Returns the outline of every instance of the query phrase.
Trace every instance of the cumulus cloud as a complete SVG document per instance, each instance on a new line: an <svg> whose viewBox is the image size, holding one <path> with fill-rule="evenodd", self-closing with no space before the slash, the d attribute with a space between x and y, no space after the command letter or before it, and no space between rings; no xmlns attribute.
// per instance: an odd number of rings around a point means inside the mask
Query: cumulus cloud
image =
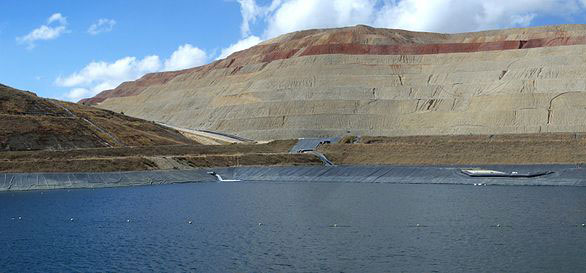
<svg viewBox="0 0 586 273"><path fill-rule="evenodd" d="M54 13L47 19L47 23L33 30L26 35L16 38L19 43L23 44L27 44L27 48L31 49L35 47L35 42L39 40L50 40L55 39L67 32L67 19L62 14L58 13Z"/></svg>
<svg viewBox="0 0 586 273"><path fill-rule="evenodd" d="M239 51L247 49L258 44L262 42L263 40L256 36L250 36L248 37L243 39L231 45L226 48L222 49L220 55L217 59L222 59L227 57L233 53Z"/></svg>
<svg viewBox="0 0 586 273"><path fill-rule="evenodd" d="M47 23L50 24L54 22L57 22L63 25L67 24L67 22L66 18L59 13L54 13L48 18Z"/></svg>
<svg viewBox="0 0 586 273"><path fill-rule="evenodd" d="M264 34L268 39L282 34L304 29L315 28L327 28L332 27L345 26L368 23L373 15L375 5L375 1L369 0L289 0L283 2L275 11L266 17L268 24Z"/></svg>
<svg viewBox="0 0 586 273"><path fill-rule="evenodd" d="M65 99L71 101L78 101L83 98L90 97L96 94L93 92L85 88L74 88L65 94Z"/></svg>
<svg viewBox="0 0 586 273"><path fill-rule="evenodd" d="M257 36L251 34L251 24L254 24L258 18L265 18L275 11L281 4L283 0L273 0L269 6L259 6L255 0L236 0L240 4L242 17L241 30L242 39L232 44L225 48L221 49L220 55L215 59L217 60L225 58L235 52L247 49L260 43L264 40Z"/></svg>
<svg viewBox="0 0 586 273"><path fill-rule="evenodd" d="M60 76L55 80L55 84L60 87L71 88L68 92L64 94L65 99L71 101L77 101L83 98L94 96L102 91L115 88L123 82L137 79L148 73L189 68L205 64L208 60L206 52L189 44L179 46L169 58L162 61L160 57L156 55L147 56L141 59L134 57L124 57L113 62L97 61L91 62L79 71L64 77Z"/></svg>
<svg viewBox="0 0 586 273"><path fill-rule="evenodd" d="M267 39L289 32L312 28L319 28L340 27L361 24L365 24L377 27L396 28L418 31L428 31L452 33L457 32L475 31L508 27L523 27L531 25L534 19L540 16L552 16L565 17L583 12L586 5L586 0L468 0L273 0L269 6L260 6L253 0L239 0L243 21L241 27L242 35L250 35L251 25L262 19L266 24L261 37Z"/></svg>
<svg viewBox="0 0 586 273"><path fill-rule="evenodd" d="M385 4L374 16L374 26L397 28L421 31L448 32L448 33L485 30L512 27L528 27L537 16L566 16L580 11L577 1L557 0L520 0L516 1L500 0L489 1L481 0L430 0L426 1L416 0L403 0L394 4Z"/></svg>
<svg viewBox="0 0 586 273"><path fill-rule="evenodd" d="M208 59L207 53L200 49L189 44L185 44L180 46L175 52L173 52L170 58L166 60L164 66L165 70L179 70L193 67L202 65L206 63Z"/></svg>
<svg viewBox="0 0 586 273"><path fill-rule="evenodd" d="M266 17L281 5L281 0L273 0L271 5L265 7L257 5L256 0L237 0L241 7L242 22L241 27L241 32L242 36L246 38L251 35L250 25L254 23L258 17Z"/></svg>
<svg viewBox="0 0 586 273"><path fill-rule="evenodd" d="M88 29L87 32L92 35L96 35L101 33L108 32L112 31L113 27L116 25L116 21L112 19L101 18L96 22L91 25Z"/></svg>
<svg viewBox="0 0 586 273"><path fill-rule="evenodd" d="M135 79L147 73L158 71L161 67L161 63L158 56L154 55L145 57L140 60L135 57L125 57L110 63L102 61L98 62L92 62L79 71L71 74L65 77L58 77L55 81L56 85L63 87L67 87L72 88L70 92L66 94L66 99L75 100L88 96L92 96L104 90L115 88L122 82Z"/></svg>

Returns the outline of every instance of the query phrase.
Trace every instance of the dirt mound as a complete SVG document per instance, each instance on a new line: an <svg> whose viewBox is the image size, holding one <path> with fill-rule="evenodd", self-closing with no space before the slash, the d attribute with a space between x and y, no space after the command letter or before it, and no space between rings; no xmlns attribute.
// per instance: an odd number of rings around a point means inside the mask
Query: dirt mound
<svg viewBox="0 0 586 273"><path fill-rule="evenodd" d="M82 102L118 112L183 128L200 129L224 132L258 140L329 136L346 134L378 136L495 134L525 134L551 132L586 132L586 86L583 79L586 72L586 60L583 53L586 48L586 25L555 26L450 34L415 32L359 26L344 28L301 31L284 35L204 66L178 71L150 74L136 81L124 83L115 89L106 91L91 99Z"/></svg>
<svg viewBox="0 0 586 273"><path fill-rule="evenodd" d="M15 89L4 85L0 85L0 137L0 151L49 150L62 150L86 148L140 146L186 144L193 144L194 142L186 138L177 131L143 120L130 117L110 111L60 101L41 98L32 93Z"/></svg>

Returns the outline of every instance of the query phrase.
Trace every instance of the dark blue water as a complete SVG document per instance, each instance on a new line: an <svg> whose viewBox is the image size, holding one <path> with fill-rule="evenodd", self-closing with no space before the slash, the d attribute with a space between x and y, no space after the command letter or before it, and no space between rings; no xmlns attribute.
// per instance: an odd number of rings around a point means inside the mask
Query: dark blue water
<svg viewBox="0 0 586 273"><path fill-rule="evenodd" d="M285 183L247 182L243 183L205 183L110 189L7 193L0 193L0 272L125 272L132 271L179 272L186 271L209 272L536 272L586 272L586 229L580 225L586 222L586 187L483 187L452 185L418 185L327 183Z"/></svg>

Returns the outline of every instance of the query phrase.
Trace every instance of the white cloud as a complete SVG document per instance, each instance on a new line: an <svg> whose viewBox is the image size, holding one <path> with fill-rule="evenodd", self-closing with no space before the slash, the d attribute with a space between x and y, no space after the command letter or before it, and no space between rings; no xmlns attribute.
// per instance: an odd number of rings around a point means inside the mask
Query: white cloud
<svg viewBox="0 0 586 273"><path fill-rule="evenodd" d="M262 34L262 39L269 39L285 33L312 28L324 28L349 26L359 24L365 24L377 27L395 28L420 31L446 32L450 33L483 30L510 27L522 27L529 26L538 16L551 16L566 17L584 12L586 5L586 0L434 0L273 0L269 6L258 6L255 0L239 0L243 21L240 29L245 37L251 35L251 26L260 19L267 23Z"/></svg>
<svg viewBox="0 0 586 273"><path fill-rule="evenodd" d="M147 73L159 71L161 67L161 62L158 56L152 55L144 58L140 60L135 57L128 57L122 58L111 63L105 62L92 62L78 72L73 73L65 77L58 77L55 81L56 86L72 88L70 92L65 95L65 97L72 100L76 100L83 97L93 96L102 91L114 88L125 81L134 80Z"/></svg>
<svg viewBox="0 0 586 273"><path fill-rule="evenodd" d="M243 36L249 35L250 31L250 23L254 23L254 22L259 14L259 8L256 4L254 0L238 0L239 3L241 7L242 22L241 27L241 32Z"/></svg>
<svg viewBox="0 0 586 273"><path fill-rule="evenodd" d="M59 13L55 13L48 18L46 24L39 27L33 30L25 36L17 37L17 40L19 43L26 44L29 49L35 48L35 41L40 40L50 40L55 39L67 32L67 22L66 18Z"/></svg>
<svg viewBox="0 0 586 273"><path fill-rule="evenodd" d="M147 56L141 59L134 57L125 57L112 62L91 62L79 71L64 77L60 76L55 80L55 84L60 87L70 88L70 91L64 94L64 98L71 101L78 101L79 99L94 96L102 91L115 88L123 82L137 79L148 73L171 70L185 69L205 64L208 60L208 55L202 50L189 44L179 46L164 63L159 56L155 55Z"/></svg>
<svg viewBox="0 0 586 273"><path fill-rule="evenodd" d="M52 14L47 21L48 24L50 24L54 22L58 22L63 25L66 24L67 24L67 22L66 18L59 13L54 13L56 14Z"/></svg>
<svg viewBox="0 0 586 273"><path fill-rule="evenodd" d="M74 88L67 93L65 94L65 98L70 101L78 101L82 99L83 98L88 97L94 95L93 92L87 89L83 88Z"/></svg>
<svg viewBox="0 0 586 273"><path fill-rule="evenodd" d="M282 34L304 29L315 28L324 28L344 26L369 23L374 11L375 1L369 0L289 0L283 2L275 11L266 18L268 22L268 26L264 34L268 39Z"/></svg>
<svg viewBox="0 0 586 273"><path fill-rule="evenodd" d="M375 15L374 26L406 29L420 31L449 32L447 33L473 31L512 27L522 27L529 26L535 17L542 15L563 16L580 11L577 4L574 0L518 0L514 1L504 0L495 0L491 1L481 0L430 0L426 1L416 0L403 0L394 4L386 4Z"/></svg>
<svg viewBox="0 0 586 273"><path fill-rule="evenodd" d="M146 73L157 71L160 67L159 56L148 56L141 60L139 60L135 57L126 57L118 60L112 63L102 62L92 62L85 67L80 71L72 74L64 78L60 77L56 78L56 85L64 87L86 86L95 84L102 85L116 85L126 80L131 79Z"/></svg>
<svg viewBox="0 0 586 273"><path fill-rule="evenodd" d="M262 41L263 40L256 36L250 36L248 37L243 39L231 45L226 48L222 49L220 55L216 60L221 59L223 59L235 52L247 49L258 44L262 42Z"/></svg>
<svg viewBox="0 0 586 273"><path fill-rule="evenodd" d="M96 22L89 27L87 31L88 33L92 35L96 35L105 32L110 32L116 24L116 21L112 19L101 18Z"/></svg>
<svg viewBox="0 0 586 273"><path fill-rule="evenodd" d="M180 46L176 51L172 53L171 57L165 61L165 65L164 70L179 70L193 67L203 65L208 61L208 57L206 52L200 49L189 44L185 44Z"/></svg>
<svg viewBox="0 0 586 273"><path fill-rule="evenodd" d="M242 22L241 27L241 33L244 38L251 35L250 25L254 23L258 17L265 17L271 13L277 8L281 5L282 0L273 0L270 6L263 7L256 4L255 0L237 0L241 7Z"/></svg>

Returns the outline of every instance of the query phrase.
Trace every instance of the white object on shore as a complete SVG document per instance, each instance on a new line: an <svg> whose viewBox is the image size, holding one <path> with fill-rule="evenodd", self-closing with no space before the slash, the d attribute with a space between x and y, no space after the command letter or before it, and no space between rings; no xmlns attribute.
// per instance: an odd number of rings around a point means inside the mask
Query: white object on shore
<svg viewBox="0 0 586 273"><path fill-rule="evenodd" d="M230 179L224 179L217 173L213 171L209 171L211 172L208 172L208 174L215 176L219 182L239 182L242 180Z"/></svg>

